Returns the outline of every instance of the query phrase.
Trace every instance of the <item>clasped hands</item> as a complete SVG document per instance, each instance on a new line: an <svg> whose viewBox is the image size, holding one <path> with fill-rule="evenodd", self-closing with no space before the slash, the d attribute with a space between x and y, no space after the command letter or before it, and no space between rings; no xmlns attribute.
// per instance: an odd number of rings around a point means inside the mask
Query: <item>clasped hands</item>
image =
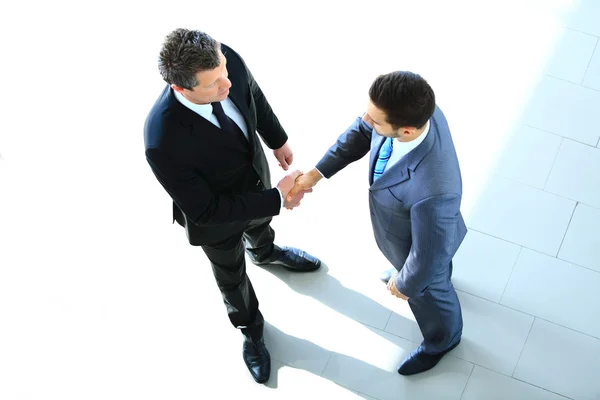
<svg viewBox="0 0 600 400"><path fill-rule="evenodd" d="M316 169L314 169L305 174L298 170L293 171L287 175L279 182L277 186L284 197L284 207L290 210L300 205L300 203L306 193L310 193L317 182L322 177Z"/></svg>

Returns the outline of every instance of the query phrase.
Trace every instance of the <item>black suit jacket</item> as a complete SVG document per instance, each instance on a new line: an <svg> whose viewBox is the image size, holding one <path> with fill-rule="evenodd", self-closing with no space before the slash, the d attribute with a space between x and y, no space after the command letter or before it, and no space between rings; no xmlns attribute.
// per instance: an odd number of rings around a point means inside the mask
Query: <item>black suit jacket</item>
<svg viewBox="0 0 600 400"><path fill-rule="evenodd" d="M173 200L173 220L185 227L190 244L199 245L215 243L243 230L250 220L278 215L281 209L281 199L277 189L271 189L269 167L262 147L257 135L257 131L270 149L278 149L286 143L287 135L272 110L267 100L241 57L225 44L220 46L226 58L231 86L229 97L244 117L249 132L249 146L220 132L215 134L211 123L181 104L175 97L172 89L167 85L150 111L144 126L145 155L155 176Z"/></svg>

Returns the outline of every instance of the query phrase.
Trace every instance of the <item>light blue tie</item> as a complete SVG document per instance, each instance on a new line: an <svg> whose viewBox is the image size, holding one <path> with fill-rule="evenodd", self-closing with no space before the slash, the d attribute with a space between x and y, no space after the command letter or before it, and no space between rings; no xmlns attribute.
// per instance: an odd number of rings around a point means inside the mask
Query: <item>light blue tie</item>
<svg viewBox="0 0 600 400"><path fill-rule="evenodd" d="M383 144L379 152L377 160L374 168L373 183L381 177L390 158L392 151L393 145L393 141L392 143L393 138L387 138Z"/></svg>

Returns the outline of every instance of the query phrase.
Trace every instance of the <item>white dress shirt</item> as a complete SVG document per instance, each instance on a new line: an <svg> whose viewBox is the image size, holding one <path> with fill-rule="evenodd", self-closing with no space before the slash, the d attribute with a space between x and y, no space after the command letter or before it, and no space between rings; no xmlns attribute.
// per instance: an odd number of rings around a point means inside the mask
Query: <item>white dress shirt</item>
<svg viewBox="0 0 600 400"><path fill-rule="evenodd" d="M193 103L184 97L181 93L174 91L175 95L179 102L216 126L220 129L220 125L217 118L213 112L212 104L197 104ZM248 138L248 129L245 121L242 115L228 96L225 100L221 101L221 104L226 115L233 120L242 131L247 140Z"/></svg>

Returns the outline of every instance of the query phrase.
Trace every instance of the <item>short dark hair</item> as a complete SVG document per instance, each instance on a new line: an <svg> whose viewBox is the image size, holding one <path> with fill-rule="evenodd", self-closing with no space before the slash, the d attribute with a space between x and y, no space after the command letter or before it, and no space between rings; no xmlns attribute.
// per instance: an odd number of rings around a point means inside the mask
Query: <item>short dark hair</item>
<svg viewBox="0 0 600 400"><path fill-rule="evenodd" d="M434 113L435 107L435 96L434 92L428 83L419 75L411 72L403 71L396 71L377 77L370 87L369 94L372 103L386 114L386 120L394 129L398 129L402 127L411 127L420 128L424 126Z"/></svg>
<svg viewBox="0 0 600 400"><path fill-rule="evenodd" d="M174 84L178 86L190 90L199 84L195 75L199 72L216 68L220 65L220 44L206 33L197 30L177 29L167 35L160 52L158 65L160 73L165 81L169 84Z"/></svg>

